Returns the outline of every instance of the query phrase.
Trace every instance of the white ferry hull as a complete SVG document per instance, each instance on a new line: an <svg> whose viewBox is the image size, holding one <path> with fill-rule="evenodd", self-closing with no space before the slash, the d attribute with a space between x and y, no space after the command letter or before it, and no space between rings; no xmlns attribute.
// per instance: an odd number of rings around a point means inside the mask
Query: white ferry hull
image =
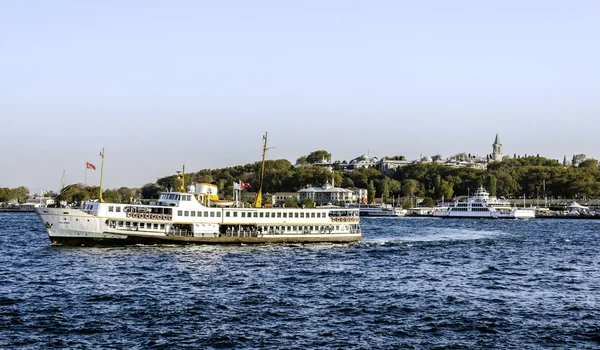
<svg viewBox="0 0 600 350"><path fill-rule="evenodd" d="M458 213L442 212L438 212L433 214L434 217L447 218L475 219L526 219L535 218L535 210L517 210L509 213L483 212L464 212Z"/></svg>

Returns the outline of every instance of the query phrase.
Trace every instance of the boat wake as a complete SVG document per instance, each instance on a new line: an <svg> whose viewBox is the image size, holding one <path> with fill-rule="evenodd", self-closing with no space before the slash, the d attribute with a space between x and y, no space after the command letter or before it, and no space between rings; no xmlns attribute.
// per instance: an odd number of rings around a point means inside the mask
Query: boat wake
<svg viewBox="0 0 600 350"><path fill-rule="evenodd" d="M389 243L418 242L452 241L455 240L470 240L491 239L507 233L496 230L491 231L487 230L455 229L449 228L428 228L415 235L410 235L395 237L387 237L373 242L382 244Z"/></svg>

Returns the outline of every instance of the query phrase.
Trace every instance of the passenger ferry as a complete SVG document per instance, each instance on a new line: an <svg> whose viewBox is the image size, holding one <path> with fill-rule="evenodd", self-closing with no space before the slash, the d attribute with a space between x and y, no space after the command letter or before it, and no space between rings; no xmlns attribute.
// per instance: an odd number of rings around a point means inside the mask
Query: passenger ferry
<svg viewBox="0 0 600 350"><path fill-rule="evenodd" d="M358 209L340 208L262 208L261 203L262 182L253 207L236 207L226 208L212 206L210 202L218 198L217 187L209 184L190 185L187 190L171 191L161 193L158 201L150 205L138 204L108 203L103 202L100 189L100 200L87 202L80 208L36 208L36 211L45 227L52 244L65 245L187 244L226 244L292 242L296 243L321 242L351 242L361 240L362 236ZM263 152L263 166L266 152L266 134ZM102 164L104 163L104 152L101 152Z"/></svg>
<svg viewBox="0 0 600 350"><path fill-rule="evenodd" d="M405 216L407 212L405 209L400 208L389 205L383 204L385 205L379 204L363 204L358 206L359 210L359 216L378 217L398 217Z"/></svg>
<svg viewBox="0 0 600 350"><path fill-rule="evenodd" d="M469 197L466 201L461 202L457 201L450 205L446 210L434 211L433 216L445 218L484 218L527 219L535 217L535 207L525 208L521 208L513 207L508 200L503 199L499 199L494 196L490 196L488 192L481 186L473 197Z"/></svg>

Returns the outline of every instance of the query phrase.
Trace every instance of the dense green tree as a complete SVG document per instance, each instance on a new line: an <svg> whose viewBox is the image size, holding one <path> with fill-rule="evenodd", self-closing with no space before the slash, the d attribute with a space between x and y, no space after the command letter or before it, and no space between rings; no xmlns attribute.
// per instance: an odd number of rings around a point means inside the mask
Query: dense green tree
<svg viewBox="0 0 600 350"><path fill-rule="evenodd" d="M490 196L496 196L497 194L497 180L495 176L494 175L490 175L488 178L488 191L490 194Z"/></svg>
<svg viewBox="0 0 600 350"><path fill-rule="evenodd" d="M307 160L307 156L302 156L298 158L297 158L296 162L296 166L301 166L308 165L309 163Z"/></svg>
<svg viewBox="0 0 600 350"><path fill-rule="evenodd" d="M382 158L385 160L396 160L403 161L407 159L404 156L400 155L401 156L386 156Z"/></svg>
<svg viewBox="0 0 600 350"><path fill-rule="evenodd" d="M397 195L401 194L401 185L400 181L390 178L388 178L388 188L391 195Z"/></svg>
<svg viewBox="0 0 600 350"><path fill-rule="evenodd" d="M29 190L27 187L21 186L16 188L13 191L15 199L17 199L19 203L24 203L26 202L28 197L29 197Z"/></svg>
<svg viewBox="0 0 600 350"><path fill-rule="evenodd" d="M284 203L285 207L290 208L297 208L298 206L298 198L299 197L294 196L286 198Z"/></svg>
<svg viewBox="0 0 600 350"><path fill-rule="evenodd" d="M307 208L313 208L315 207L315 203L313 199L309 198L304 198L302 201L302 207Z"/></svg>
<svg viewBox="0 0 600 350"><path fill-rule="evenodd" d="M370 181L368 184L367 191L368 201L369 203L373 203L375 202L376 190L373 181Z"/></svg>
<svg viewBox="0 0 600 350"><path fill-rule="evenodd" d="M331 154L328 152L324 150L319 150L312 152L306 156L306 162L311 163L309 164L319 163L323 161L323 160L327 161L331 161Z"/></svg>
<svg viewBox="0 0 600 350"><path fill-rule="evenodd" d="M161 187L156 184L152 183L149 183L141 187L141 195L142 199L158 199L160 194L160 192L164 191ZM129 201L129 197L124 200Z"/></svg>
<svg viewBox="0 0 600 350"><path fill-rule="evenodd" d="M590 159L586 159L580 162L578 166L578 167L583 168L598 168L598 160L591 158Z"/></svg>
<svg viewBox="0 0 600 350"><path fill-rule="evenodd" d="M384 180L379 181L378 188L378 194L379 192L383 203L387 203L389 200L390 195L389 194L389 187L387 178L382 179Z"/></svg>
<svg viewBox="0 0 600 350"><path fill-rule="evenodd" d="M419 182L417 180L411 179L406 179L402 184L402 191L404 196L412 197L416 194L419 186Z"/></svg>
<svg viewBox="0 0 600 350"><path fill-rule="evenodd" d="M435 205L435 201L431 198L430 197L426 197L421 201L420 206L425 207L433 207Z"/></svg>

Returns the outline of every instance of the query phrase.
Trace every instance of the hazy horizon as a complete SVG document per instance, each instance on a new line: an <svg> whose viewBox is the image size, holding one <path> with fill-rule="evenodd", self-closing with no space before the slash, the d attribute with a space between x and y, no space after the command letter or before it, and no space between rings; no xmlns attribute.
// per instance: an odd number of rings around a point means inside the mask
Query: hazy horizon
<svg viewBox="0 0 600 350"><path fill-rule="evenodd" d="M185 162L187 171L240 165L260 161L262 134L269 131L269 158L294 160L320 148L332 153L333 160L349 160L366 153L376 157L403 155L410 160L437 154L448 156L463 152L484 156L490 153L497 132L506 155L537 155L560 160L579 153L598 159L595 140L599 129L600 51L598 44L600 3L595 1L509 1L490 3L471 0L451 2L355 1L246 2L146 1L79 3L69 1L0 3L3 54L0 58L0 110L3 122L0 131L0 186L58 189L63 169L68 183L84 182L85 161L95 164L98 171L87 170L87 184L98 184L101 148L106 148L104 188L137 187L175 173Z"/></svg>

